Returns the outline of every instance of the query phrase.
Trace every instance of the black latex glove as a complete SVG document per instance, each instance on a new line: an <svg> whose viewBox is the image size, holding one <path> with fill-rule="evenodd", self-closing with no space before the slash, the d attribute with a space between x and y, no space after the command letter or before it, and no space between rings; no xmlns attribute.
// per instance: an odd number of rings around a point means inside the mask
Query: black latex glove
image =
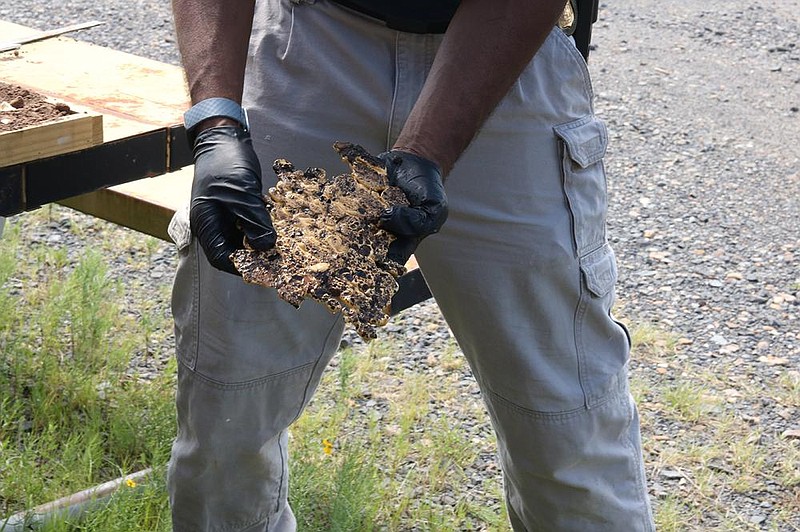
<svg viewBox="0 0 800 532"><path fill-rule="evenodd" d="M247 237L249 245L258 250L266 250L275 246L276 234L262 198L261 167L254 151L249 133L237 127L222 126L207 129L198 134L194 144L194 157L195 165L190 212L190 225L209 261L217 269L239 275L229 257L232 252L243 247L243 236Z"/></svg>
<svg viewBox="0 0 800 532"><path fill-rule="evenodd" d="M383 213L378 225L398 237L389 245L388 258L404 265L423 238L439 231L448 216L447 200L440 168L431 161L407 152L392 150L379 156L385 163L389 183L402 189L405 193L410 205L406 207L396 206Z"/></svg>

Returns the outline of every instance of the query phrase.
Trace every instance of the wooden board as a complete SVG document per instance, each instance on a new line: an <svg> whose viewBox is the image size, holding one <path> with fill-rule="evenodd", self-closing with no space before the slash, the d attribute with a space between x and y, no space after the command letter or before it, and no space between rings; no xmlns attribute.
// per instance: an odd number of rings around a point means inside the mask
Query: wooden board
<svg viewBox="0 0 800 532"><path fill-rule="evenodd" d="M82 149L99 144L103 142L103 118L101 114L77 112L58 119L12 131L0 132L0 167L4 167L45 158Z"/></svg>
<svg viewBox="0 0 800 532"><path fill-rule="evenodd" d="M63 36L24 45L17 51L0 53L0 79L13 83L68 104L104 115L104 140L112 140L149 131L157 127L182 123L182 114L190 105L182 67L140 57ZM5 41L34 33L33 29L0 20L0 34Z"/></svg>
<svg viewBox="0 0 800 532"><path fill-rule="evenodd" d="M182 122L182 114L189 106L189 97L182 67L136 56L63 36L23 46L15 52L0 53L0 78L82 109L103 115L103 141L107 142ZM154 178L149 178L65 200L60 203L95 216L162 238L166 238L166 227L175 209L188 200L191 183L191 169ZM0 35L6 40L31 34L31 28L0 20Z"/></svg>
<svg viewBox="0 0 800 532"><path fill-rule="evenodd" d="M164 175L115 186L109 188L60 201L63 205L168 241L167 227L175 211L189 202L194 167L188 167L179 171Z"/></svg>

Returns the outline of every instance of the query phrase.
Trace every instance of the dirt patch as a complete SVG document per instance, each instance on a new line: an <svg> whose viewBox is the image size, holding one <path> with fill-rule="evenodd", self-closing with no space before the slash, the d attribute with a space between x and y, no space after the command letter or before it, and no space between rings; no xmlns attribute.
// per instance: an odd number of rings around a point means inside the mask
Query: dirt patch
<svg viewBox="0 0 800 532"><path fill-rule="evenodd" d="M59 118L73 113L69 106L63 103L49 101L45 96L15 85L0 82L0 132L13 131Z"/></svg>

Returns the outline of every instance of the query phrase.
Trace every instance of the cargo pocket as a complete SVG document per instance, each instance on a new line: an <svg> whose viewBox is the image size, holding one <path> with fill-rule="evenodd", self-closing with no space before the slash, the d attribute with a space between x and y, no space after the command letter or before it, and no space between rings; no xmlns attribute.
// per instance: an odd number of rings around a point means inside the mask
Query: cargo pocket
<svg viewBox="0 0 800 532"><path fill-rule="evenodd" d="M617 268L614 253L610 246L606 245L601 248L583 257L580 262L580 268L583 275L587 290L596 298L602 298L609 294L614 287L617 279Z"/></svg>
<svg viewBox="0 0 800 532"><path fill-rule="evenodd" d="M564 191L572 219L572 228L575 250L578 257L582 257L602 246L606 240L607 187L603 160L608 142L607 130L603 121L590 115L578 120L557 126L553 129L560 141L562 160L562 174Z"/></svg>
<svg viewBox="0 0 800 532"><path fill-rule="evenodd" d="M612 248L604 243L601 247L589 253L580 259L580 268L583 287L576 322L576 337L578 341L578 349L581 379L588 406L596 405L604 400L618 385L619 376L629 357L630 339L627 330L611 316L611 311L615 297L615 286L618 275L616 260Z"/></svg>

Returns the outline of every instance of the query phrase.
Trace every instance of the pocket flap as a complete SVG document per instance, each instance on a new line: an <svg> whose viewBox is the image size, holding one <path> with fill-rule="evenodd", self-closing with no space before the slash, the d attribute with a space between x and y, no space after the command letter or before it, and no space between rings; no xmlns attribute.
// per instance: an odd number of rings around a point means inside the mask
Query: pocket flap
<svg viewBox="0 0 800 532"><path fill-rule="evenodd" d="M600 161L604 157L608 143L608 137L606 125L602 120L593 116L588 116L578 120L553 127L556 135L563 140L569 153L570 158L581 167L585 168Z"/></svg>
<svg viewBox="0 0 800 532"><path fill-rule="evenodd" d="M609 293L615 285L618 276L616 260L612 249L607 243L600 248L588 254L582 258L580 267L585 277L587 288L597 297L602 297Z"/></svg>

